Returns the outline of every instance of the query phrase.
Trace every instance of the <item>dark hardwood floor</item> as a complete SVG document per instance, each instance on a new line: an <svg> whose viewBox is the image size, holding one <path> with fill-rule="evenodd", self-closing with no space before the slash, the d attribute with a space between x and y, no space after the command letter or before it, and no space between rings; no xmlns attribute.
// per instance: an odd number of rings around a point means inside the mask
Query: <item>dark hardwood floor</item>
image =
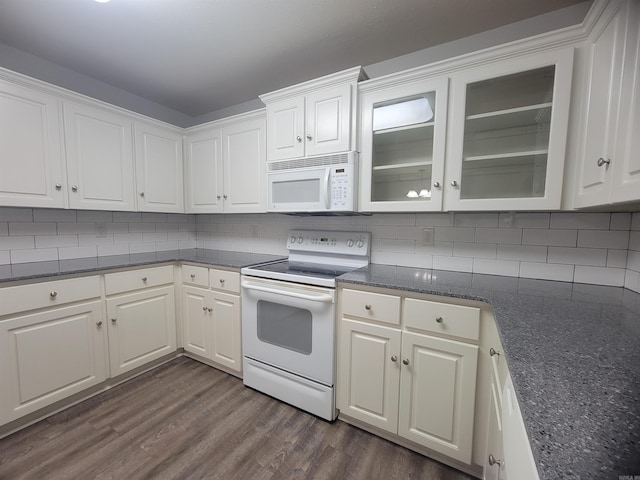
<svg viewBox="0 0 640 480"><path fill-rule="evenodd" d="M394 479L467 480L471 477L339 421L329 423L243 386L241 380L188 358L182 357L0 440L0 480L25 479L205 479L270 480L283 479Z"/></svg>

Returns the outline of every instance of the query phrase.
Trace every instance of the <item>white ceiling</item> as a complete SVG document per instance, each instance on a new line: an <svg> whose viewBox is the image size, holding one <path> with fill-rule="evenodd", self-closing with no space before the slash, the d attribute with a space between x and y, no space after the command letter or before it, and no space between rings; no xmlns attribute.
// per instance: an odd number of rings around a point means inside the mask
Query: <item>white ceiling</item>
<svg viewBox="0 0 640 480"><path fill-rule="evenodd" d="M367 65L454 40L581 2L583 0L114 0L103 5L90 0L0 0L0 43L41 58L193 117L255 99L260 94L357 65Z"/></svg>

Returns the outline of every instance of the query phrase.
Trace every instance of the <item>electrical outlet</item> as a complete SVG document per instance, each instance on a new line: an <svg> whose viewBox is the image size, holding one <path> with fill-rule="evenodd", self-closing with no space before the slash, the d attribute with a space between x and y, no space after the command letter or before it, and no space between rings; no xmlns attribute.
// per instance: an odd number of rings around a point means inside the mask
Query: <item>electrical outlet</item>
<svg viewBox="0 0 640 480"><path fill-rule="evenodd" d="M95 231L96 237L101 238L106 237L107 235L107 230L106 223L98 222L95 225Z"/></svg>
<svg viewBox="0 0 640 480"><path fill-rule="evenodd" d="M434 246L434 228L432 227L426 227L428 228L423 228L422 243L423 246Z"/></svg>

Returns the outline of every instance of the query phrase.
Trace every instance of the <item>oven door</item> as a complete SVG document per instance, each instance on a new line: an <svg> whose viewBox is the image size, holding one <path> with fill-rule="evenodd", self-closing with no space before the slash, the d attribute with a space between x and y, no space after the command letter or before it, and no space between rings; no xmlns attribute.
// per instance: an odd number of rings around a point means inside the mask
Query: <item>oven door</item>
<svg viewBox="0 0 640 480"><path fill-rule="evenodd" d="M328 386L334 386L334 358L335 290L286 282L242 276L242 339L244 356L307 378Z"/></svg>

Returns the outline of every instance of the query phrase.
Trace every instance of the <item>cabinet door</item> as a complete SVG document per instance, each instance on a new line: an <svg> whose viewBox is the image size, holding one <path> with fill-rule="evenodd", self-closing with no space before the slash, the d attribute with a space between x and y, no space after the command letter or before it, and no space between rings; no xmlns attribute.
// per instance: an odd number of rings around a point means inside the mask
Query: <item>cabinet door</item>
<svg viewBox="0 0 640 480"><path fill-rule="evenodd" d="M554 51L528 55L464 70L453 74L450 93L450 131L448 135L444 208L450 210L494 210L558 209L560 205L566 145L573 58L573 47Z"/></svg>
<svg viewBox="0 0 640 480"><path fill-rule="evenodd" d="M473 433L478 346L419 334L402 332L402 371L400 389L400 401L398 434L405 438L468 464L471 460Z"/></svg>
<svg viewBox="0 0 640 480"><path fill-rule="evenodd" d="M351 85L346 84L314 91L306 96L305 125L305 155L318 155L335 153L350 150L351 114Z"/></svg>
<svg viewBox="0 0 640 480"><path fill-rule="evenodd" d="M135 133L137 200L138 211L184 213L183 188L182 138L175 130L155 125L143 123L135 123Z"/></svg>
<svg viewBox="0 0 640 480"><path fill-rule="evenodd" d="M444 173L445 139L447 108L447 77L426 81L422 80L361 93L361 157L360 209L364 211L425 211L440 210L442 206L442 188Z"/></svg>
<svg viewBox="0 0 640 480"><path fill-rule="evenodd" d="M187 213L217 213L222 212L223 204L222 148L221 133L220 129L209 129L188 136L186 140L186 202L185 209Z"/></svg>
<svg viewBox="0 0 640 480"><path fill-rule="evenodd" d="M183 294L182 304L183 318L184 340L184 350L208 358L208 353L211 348L208 344L207 335L207 324L209 316L207 309L210 291L198 288L182 286Z"/></svg>
<svg viewBox="0 0 640 480"><path fill-rule="evenodd" d="M211 344L211 352L208 358L234 371L241 372L242 368L241 331L240 298L238 295L231 295L217 292L213 292L209 307L212 311L210 312Z"/></svg>
<svg viewBox="0 0 640 480"><path fill-rule="evenodd" d="M617 131L616 146L613 159L613 177L611 198L613 202L640 201L640 127L640 21L640 1L629 1L622 10L625 15L628 25L622 82L622 101L620 111L620 118Z"/></svg>
<svg viewBox="0 0 640 480"><path fill-rule="evenodd" d="M400 368L399 361L401 334L399 329L384 327L346 319L340 321L340 331L338 341L338 363L337 406L344 414L389 432L397 433L398 421L398 390L400 382Z"/></svg>
<svg viewBox="0 0 640 480"><path fill-rule="evenodd" d="M117 376L176 350L176 332L174 286L169 286L156 289L148 290L107 299L107 310L109 333L109 346L111 370L111 376Z"/></svg>
<svg viewBox="0 0 640 480"><path fill-rule="evenodd" d="M115 210L134 211L134 175L132 141L132 125L129 119L105 110L64 102L65 141L67 158L68 181L70 185L69 200L70 207L76 209Z"/></svg>
<svg viewBox="0 0 640 480"><path fill-rule="evenodd" d="M0 81L0 205L39 207L64 207L64 181L61 148L61 130L58 117L58 101L53 97L39 92Z"/></svg>
<svg viewBox="0 0 640 480"><path fill-rule="evenodd" d="M286 99L268 104L266 109L267 113L267 159L270 161L301 157L304 155L304 97L299 96Z"/></svg>
<svg viewBox="0 0 640 480"><path fill-rule="evenodd" d="M52 309L4 320L0 324L0 410L0 425L9 422L106 380L106 326L103 322L102 302L97 301L74 306Z"/></svg>
<svg viewBox="0 0 640 480"><path fill-rule="evenodd" d="M224 202L224 211L228 213L265 213L266 194L265 189L266 180L265 119L255 119L228 126L223 128L224 188L223 194Z"/></svg>
<svg viewBox="0 0 640 480"><path fill-rule="evenodd" d="M583 151L581 158L579 183L576 195L576 207L582 207L596 205L603 205L609 203L609 194L611 187L611 166L610 162L614 155L615 136L617 124L618 111L620 106L620 86L624 47L625 28L627 20L620 10L596 35L589 50L590 67L585 98L586 124Z"/></svg>
<svg viewBox="0 0 640 480"><path fill-rule="evenodd" d="M491 392L487 439L487 447L484 466L483 475L484 480L503 480L505 476L503 448L502 428L501 423L501 409L500 398L498 395L500 388L495 381L491 381Z"/></svg>

